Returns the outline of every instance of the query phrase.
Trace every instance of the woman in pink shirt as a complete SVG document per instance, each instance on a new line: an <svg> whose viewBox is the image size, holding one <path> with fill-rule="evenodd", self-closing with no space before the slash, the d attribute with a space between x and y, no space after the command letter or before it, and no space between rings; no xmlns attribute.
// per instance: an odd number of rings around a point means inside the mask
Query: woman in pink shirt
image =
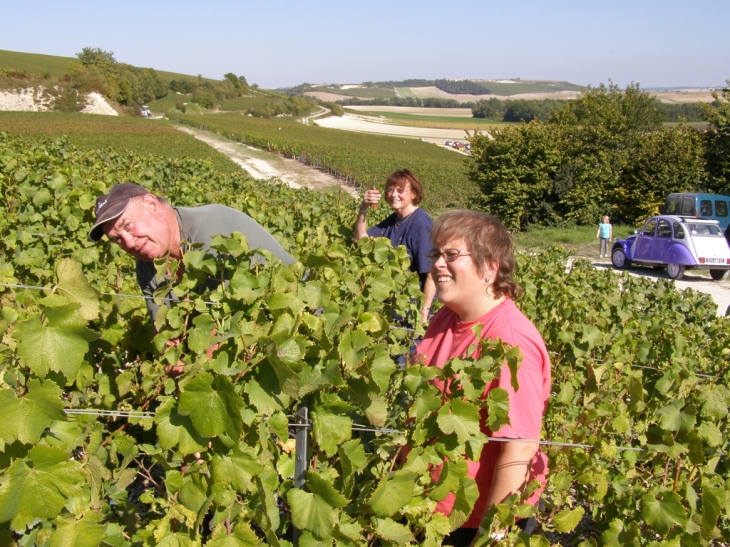
<svg viewBox="0 0 730 547"><path fill-rule="evenodd" d="M471 327L482 324L481 339L500 339L507 344L519 347L523 357L517 375L519 387L515 392L511 385L511 375L507 366L503 367L500 377L486 388L484 396L493 388L500 387L508 391L510 399L509 424L494 432L488 429L482 416L482 430L487 436L509 439L528 439L536 442L487 442L478 461L469 462L469 476L475 479L479 489L479 497L471 514L463 526L446 538L444 545L470 545L477 535L483 515L489 507L522 490L534 478L544 485L548 459L540 449L541 426L550 390L551 378L549 358L542 337L533 324L519 311L514 302L523 291L511 278L515 263L512 238L497 218L477 211L449 211L439 216L432 227L431 237L434 247L427 255L432 263L431 274L436 284L438 297L445 306L433 317L423 340L418 347L418 354L426 365L441 367L453 357L465 357L469 346L478 343ZM437 505L437 510L449 515L454 503L454 495L449 495ZM541 488L528 499L529 503L536 504L541 493Z"/></svg>

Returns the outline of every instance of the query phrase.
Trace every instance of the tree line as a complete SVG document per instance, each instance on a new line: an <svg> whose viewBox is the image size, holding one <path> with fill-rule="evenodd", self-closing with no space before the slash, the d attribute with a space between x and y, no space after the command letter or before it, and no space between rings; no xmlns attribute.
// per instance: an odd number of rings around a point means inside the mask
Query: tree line
<svg viewBox="0 0 730 547"><path fill-rule="evenodd" d="M481 118L511 122L518 122L522 121L529 122L535 119L547 120L550 111L562 108L566 101L554 99L530 100L521 99L511 100L502 100L492 96L492 98L479 100L470 107L474 118ZM656 106L664 115L664 122L699 122L704 120L698 103L676 104L667 104L656 100Z"/></svg>
<svg viewBox="0 0 730 547"><path fill-rule="evenodd" d="M612 83L585 90L579 98L549 110L545 116L493 131L491 137L475 134L471 139L473 156L469 161L469 175L482 191L480 207L497 215L513 230L532 225L594 224L606 213L616 222L633 223L658 212L668 192L698 190L722 193L730 192L730 88L725 88L712 105L699 105L700 116L709 123L708 131L700 131L683 123L672 127L665 126L666 112L651 94L632 83L623 90Z"/></svg>

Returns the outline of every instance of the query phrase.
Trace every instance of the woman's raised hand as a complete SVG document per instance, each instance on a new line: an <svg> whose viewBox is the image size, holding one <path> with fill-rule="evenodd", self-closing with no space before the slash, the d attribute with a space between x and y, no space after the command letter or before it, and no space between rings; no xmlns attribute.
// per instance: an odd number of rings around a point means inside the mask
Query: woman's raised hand
<svg viewBox="0 0 730 547"><path fill-rule="evenodd" d="M380 192L375 188L371 188L366 191L363 196L363 202L361 206L361 211L366 211L368 206L376 206L378 202L381 198Z"/></svg>

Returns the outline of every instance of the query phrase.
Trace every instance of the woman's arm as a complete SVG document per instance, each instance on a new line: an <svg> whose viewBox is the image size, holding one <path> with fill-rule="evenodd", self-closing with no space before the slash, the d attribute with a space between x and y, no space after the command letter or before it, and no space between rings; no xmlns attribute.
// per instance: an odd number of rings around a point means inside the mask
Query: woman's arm
<svg viewBox="0 0 730 547"><path fill-rule="evenodd" d="M429 311L433 301L436 291L435 281L430 273L428 273L425 280L424 284L423 293L424 297L423 301L423 305L421 309L421 318L424 323L427 322L428 318Z"/></svg>
<svg viewBox="0 0 730 547"><path fill-rule="evenodd" d="M354 229L353 237L355 242L362 238L367 236L367 223L366 219L367 213L370 207L377 204L381 196L377 189L369 189L364 194L362 203L360 205L358 215Z"/></svg>
<svg viewBox="0 0 730 547"><path fill-rule="evenodd" d="M485 514L493 504L499 503L512 494L521 492L528 481L530 467L533 459L539 448L539 443L509 442L499 442L502 446L496 462L490 491L485 508Z"/></svg>
<svg viewBox="0 0 730 547"><path fill-rule="evenodd" d="M533 460L539 448L539 443L511 442L499 442L502 446L496 462L489 496L487 500L487 508L502 501L511 494L521 491L525 485L529 476L529 470Z"/></svg>
<svg viewBox="0 0 730 547"><path fill-rule="evenodd" d="M367 236L367 224L366 220L367 210L369 207L369 205L361 204L354 229L354 240L356 243L360 239Z"/></svg>

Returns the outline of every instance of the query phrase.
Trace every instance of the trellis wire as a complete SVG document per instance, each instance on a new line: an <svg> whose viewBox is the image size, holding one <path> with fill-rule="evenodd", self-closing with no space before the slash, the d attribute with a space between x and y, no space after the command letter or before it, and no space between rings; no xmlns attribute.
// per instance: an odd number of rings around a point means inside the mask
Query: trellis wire
<svg viewBox="0 0 730 547"><path fill-rule="evenodd" d="M141 299L168 302L181 302L172 298L164 297L158 297L139 295L120 293L107 293L99 292L98 294L102 296L106 296ZM17 284L12 284L0 283L0 287L27 289L47 291L53 290L52 288L46 287ZM205 301L204 304L209 305L218 305L219 302Z"/></svg>
<svg viewBox="0 0 730 547"><path fill-rule="evenodd" d="M64 409L65 413L71 415L83 415L113 417L124 417L136 419L153 418L156 414L155 412L133 411L124 411L93 409ZM535 439L515 439L509 438L487 437L487 441L502 442L509 442L538 444L547 446L593 449L598 447L593 445L574 443L568 443ZM403 434L406 432L390 428L367 427L360 424L351 424L352 431L394 434ZM312 427L311 423L288 423L288 427L293 428L302 428L309 429ZM641 448L615 446L614 448L618 450L631 451L641 451Z"/></svg>
<svg viewBox="0 0 730 547"><path fill-rule="evenodd" d="M637 368L650 370L659 371L659 369L655 367L651 367L632 364L631 367L633 368ZM583 359L588 360L599 363L605 363L609 361L603 360L587 357L582 357L578 359ZM698 377L709 378L713 379L718 377L715 375L711 375L700 373L693 373ZM559 353L550 351L551 355L561 356Z"/></svg>

